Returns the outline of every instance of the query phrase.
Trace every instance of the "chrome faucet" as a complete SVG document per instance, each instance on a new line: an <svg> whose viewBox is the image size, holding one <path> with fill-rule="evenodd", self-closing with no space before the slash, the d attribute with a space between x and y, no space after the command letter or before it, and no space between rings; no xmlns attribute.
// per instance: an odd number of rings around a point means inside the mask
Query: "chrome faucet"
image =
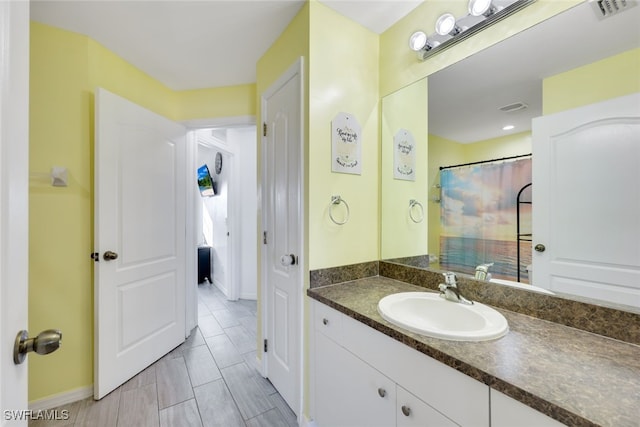
<svg viewBox="0 0 640 427"><path fill-rule="evenodd" d="M454 302L472 305L474 302L466 298L461 294L459 289L457 286L456 275L452 272L447 272L442 274L445 278L445 283L439 285L440 295L447 300Z"/></svg>
<svg viewBox="0 0 640 427"><path fill-rule="evenodd" d="M491 275L488 271L489 267L493 266L495 264L493 263L486 263L484 264L478 265L475 270L475 279L480 280L485 280L490 281L491 279Z"/></svg>

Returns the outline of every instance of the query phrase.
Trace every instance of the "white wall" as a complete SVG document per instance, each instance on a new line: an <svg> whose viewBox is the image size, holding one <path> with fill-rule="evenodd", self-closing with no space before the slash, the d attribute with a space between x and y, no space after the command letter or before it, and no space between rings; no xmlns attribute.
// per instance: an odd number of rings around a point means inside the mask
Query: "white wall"
<svg viewBox="0 0 640 427"><path fill-rule="evenodd" d="M255 226L257 213L258 192L257 185L257 172L256 131L255 127L229 129L227 136L228 144L236 148L236 163L238 167L238 186L235 187L239 194L239 208L237 212L239 217L240 251L239 269L240 273L240 298L247 299L257 299L257 230Z"/></svg>

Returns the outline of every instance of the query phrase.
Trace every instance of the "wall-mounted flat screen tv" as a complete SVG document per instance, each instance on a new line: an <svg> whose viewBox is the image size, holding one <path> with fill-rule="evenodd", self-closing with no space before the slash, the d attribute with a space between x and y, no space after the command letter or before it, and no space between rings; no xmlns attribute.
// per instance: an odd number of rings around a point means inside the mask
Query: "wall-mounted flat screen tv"
<svg viewBox="0 0 640 427"><path fill-rule="evenodd" d="M206 164L205 164L198 168L197 174L198 178L197 179L200 192L202 197L211 197L217 194L216 188L216 184L212 177Z"/></svg>

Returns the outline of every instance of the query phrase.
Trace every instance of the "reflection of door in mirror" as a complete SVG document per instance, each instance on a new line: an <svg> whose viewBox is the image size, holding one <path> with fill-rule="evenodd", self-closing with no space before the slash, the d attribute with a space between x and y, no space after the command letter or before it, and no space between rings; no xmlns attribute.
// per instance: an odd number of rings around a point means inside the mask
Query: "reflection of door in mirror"
<svg viewBox="0 0 640 427"><path fill-rule="evenodd" d="M640 92L535 119L533 124L534 174L533 235L535 244L543 244L546 249L533 254L535 285L560 292L640 307L640 191L638 185L640 181Z"/></svg>

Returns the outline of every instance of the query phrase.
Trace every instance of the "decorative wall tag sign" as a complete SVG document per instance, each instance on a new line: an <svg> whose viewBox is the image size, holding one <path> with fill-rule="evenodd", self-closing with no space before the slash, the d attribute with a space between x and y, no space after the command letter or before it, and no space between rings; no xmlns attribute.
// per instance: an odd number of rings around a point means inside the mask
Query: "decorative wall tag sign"
<svg viewBox="0 0 640 427"><path fill-rule="evenodd" d="M332 172L355 174L361 175L361 127L357 120L353 115L341 112L336 115L332 122Z"/></svg>
<svg viewBox="0 0 640 427"><path fill-rule="evenodd" d="M414 138L410 131L403 129L399 129L394 137L394 177L395 179L415 181L416 150L416 146Z"/></svg>

